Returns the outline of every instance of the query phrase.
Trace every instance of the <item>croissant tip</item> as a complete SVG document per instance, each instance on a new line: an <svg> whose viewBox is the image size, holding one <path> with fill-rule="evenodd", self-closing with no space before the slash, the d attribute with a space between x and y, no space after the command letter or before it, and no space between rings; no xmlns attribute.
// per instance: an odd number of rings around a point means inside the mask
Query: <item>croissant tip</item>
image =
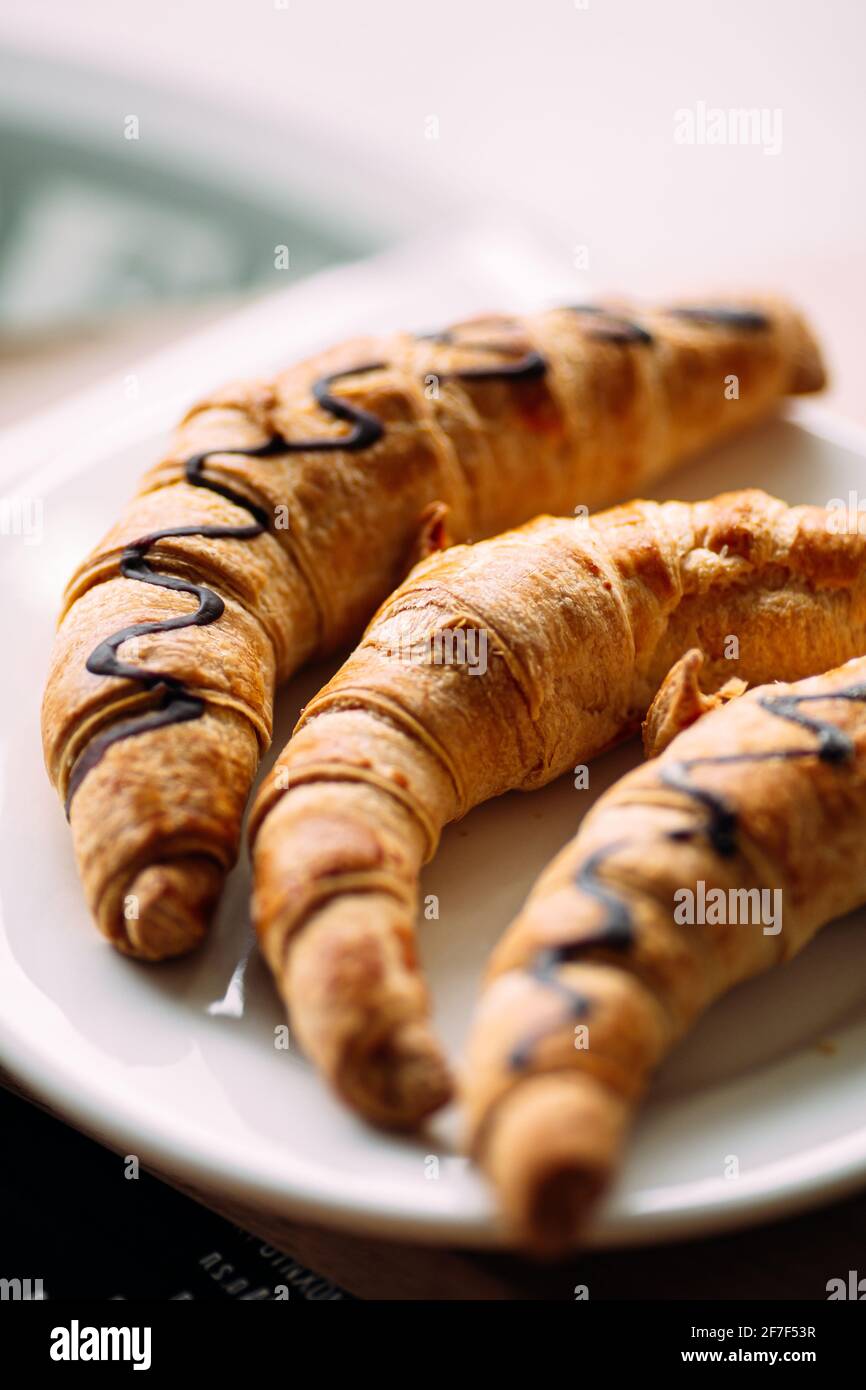
<svg viewBox="0 0 866 1390"><path fill-rule="evenodd" d="M371 1121L387 1128L412 1129L450 1100L453 1090L452 1078L437 1041L425 1022L409 1021L398 1024L343 1073L338 1086L343 1095Z"/></svg>
<svg viewBox="0 0 866 1390"><path fill-rule="evenodd" d="M823 391L828 386L828 375L823 362L816 349L814 354L804 356L795 365L791 386L791 393L796 395L805 394L811 394Z"/></svg>
<svg viewBox="0 0 866 1390"><path fill-rule="evenodd" d="M789 389L792 394L809 394L823 391L828 385L828 373L822 352L816 340L808 326L801 322L801 330L799 348L794 357Z"/></svg>
<svg viewBox="0 0 866 1390"><path fill-rule="evenodd" d="M579 1165L561 1167L545 1174L527 1194L530 1200L515 1225L516 1234L522 1245L539 1260L554 1260L566 1257L579 1246L590 1213L601 1196L604 1185L598 1178Z"/></svg>
<svg viewBox="0 0 866 1390"><path fill-rule="evenodd" d="M223 884L223 871L214 863L198 855L148 865L137 873L123 898L122 924L119 931L109 933L111 938L122 952L141 960L158 961L183 955L194 949L205 936Z"/></svg>
<svg viewBox="0 0 866 1390"><path fill-rule="evenodd" d="M563 1257L578 1248L591 1214L608 1185L621 1144L626 1113L622 1101L588 1075L566 1073L539 1074L518 1084L501 1102L488 1129L480 1161L500 1196L506 1229L517 1244L537 1258L550 1260Z"/></svg>

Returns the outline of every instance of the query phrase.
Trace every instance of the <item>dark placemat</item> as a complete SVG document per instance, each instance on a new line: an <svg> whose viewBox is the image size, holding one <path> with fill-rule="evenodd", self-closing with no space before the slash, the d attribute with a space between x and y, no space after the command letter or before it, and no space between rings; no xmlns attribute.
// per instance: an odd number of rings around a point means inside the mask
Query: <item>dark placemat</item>
<svg viewBox="0 0 866 1390"><path fill-rule="evenodd" d="M13 1093L0 1089L0 1203L0 1280L21 1280L21 1293L52 1300L73 1298L147 1300L217 1300L258 1301L347 1299L349 1294L282 1251L228 1221L144 1171L132 1177L133 1165ZM16 1285L0 1285L0 1295L16 1296Z"/></svg>

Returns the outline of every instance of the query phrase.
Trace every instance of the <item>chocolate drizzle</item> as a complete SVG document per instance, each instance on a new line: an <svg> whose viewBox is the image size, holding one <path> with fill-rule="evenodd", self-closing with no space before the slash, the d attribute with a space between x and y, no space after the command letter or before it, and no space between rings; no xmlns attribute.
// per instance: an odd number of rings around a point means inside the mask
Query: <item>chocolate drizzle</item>
<svg viewBox="0 0 866 1390"><path fill-rule="evenodd" d="M667 310L672 316L688 320L702 326L729 328L749 332L765 331L770 325L770 320L763 312L750 309L721 306L678 306Z"/></svg>
<svg viewBox="0 0 866 1390"><path fill-rule="evenodd" d="M287 452L332 452L346 449L354 451L371 447L383 437L385 428L381 420L373 414L353 405L330 392L330 388L334 381L347 376L354 376L384 369L385 363L375 362L354 367L343 372L338 372L318 380L313 384L312 391L315 400L324 410L338 420L351 424L353 428L348 435L340 437L287 443Z"/></svg>
<svg viewBox="0 0 866 1390"><path fill-rule="evenodd" d="M547 364L543 356L534 349L526 350L521 347L515 351L509 344L460 339L450 329L420 336L420 340L447 346L460 347L484 353L513 355L514 360L505 364L484 366L437 374L441 380L450 378L468 381L519 380L532 380L541 378L546 374ZM500 326L507 326L510 321L500 321Z"/></svg>
<svg viewBox="0 0 866 1390"><path fill-rule="evenodd" d="M205 627L220 619L226 607L221 597L205 586L154 570L145 558L150 548L162 540L180 537L251 540L269 530L268 511L203 471L208 459L216 455L268 458L295 453L327 453L366 450L382 440L386 427L379 417L334 394L331 388L336 381L383 369L386 364L372 361L318 378L312 385L312 397L327 415L352 427L346 434L293 441L276 434L259 445L247 448L216 448L192 456L184 462L184 477L191 486L205 488L247 512L253 520L246 526L193 525L174 527L149 534L129 544L120 555L119 570L124 578L194 596L199 602L196 610L157 622L131 624L103 640L88 657L85 668L94 675L132 680L157 697L159 703L139 716L120 721L91 740L73 766L67 790L66 812L69 817L72 800L83 780L115 742L163 727L199 718L205 711L205 699L189 690L179 677L131 665L118 658L118 648L129 639L196 626ZM516 361L461 370L446 374L461 380L534 380L544 375L548 366L539 352L522 350ZM508 344L465 342L467 348L485 353L509 354ZM431 340L449 345L459 341L447 332L431 335Z"/></svg>
<svg viewBox="0 0 866 1390"><path fill-rule="evenodd" d="M545 950L542 954L548 969L553 965L565 964L577 959L589 949L597 947L615 951L623 951L629 949L633 939L633 927L627 906L613 888L599 879L598 870L608 856L623 845L625 841L618 841L592 854L582 865L576 877L577 886L588 896L593 898L605 908L605 916L596 930L578 942L570 942Z"/></svg>
<svg viewBox="0 0 866 1390"><path fill-rule="evenodd" d="M186 483L214 492L252 516L251 524L238 526L192 525L168 528L145 536L125 547L118 564L122 577L197 597L197 610L156 622L134 624L119 630L101 642L88 657L85 668L93 675L130 679L159 697L158 705L139 716L116 723L107 732L92 739L73 767L67 791L66 810L68 817L72 800L87 773L93 769L115 742L162 727L199 718L204 712L205 700L187 689L181 678L123 663L116 651L128 639L195 626L207 626L221 618L225 608L223 598L206 587L154 570L145 557L152 546L165 539L196 536L208 539L251 540L268 530L268 511L220 481L206 476L202 469L212 455L238 455L248 458L266 458L301 452L360 451L380 441L385 429L380 419L333 394L330 388L339 379L381 369L382 363L368 363L318 379L312 387L313 397L328 415L352 426L349 432L340 436L288 441L277 434L257 446L246 448L217 448L191 456L183 465Z"/></svg>
<svg viewBox="0 0 866 1390"><path fill-rule="evenodd" d="M560 962L555 952L545 952L530 972L539 981L560 995L566 1001L559 1027L566 1022L586 1018L591 1012L590 1001L586 996L571 988L556 975L556 968ZM520 1041L509 1054L508 1063L511 1070L521 1070L530 1064L535 1045L548 1036L551 1030L545 1024L536 1033Z"/></svg>
<svg viewBox="0 0 866 1390"><path fill-rule="evenodd" d="M127 639L193 626L208 626L224 613L224 601L209 588L152 569L145 556L152 546L163 539L192 536L225 539L252 539L267 530L267 512L222 483L204 477L201 470L210 453L194 455L184 463L185 479L193 486L208 488L250 514L253 522L244 526L179 526L151 533L124 548L119 566L122 577L195 596L198 600L197 610L156 622L134 624L119 630L101 642L88 657L85 668L92 674L136 680L145 691L159 691L159 705L137 717L124 720L92 739L73 767L67 790L66 811L68 817L73 797L87 773L94 768L114 743L154 729L200 717L204 711L204 700L190 692L178 677L129 665L118 658L117 649ZM273 437L258 447L209 451L265 458L285 449L282 441Z"/></svg>
<svg viewBox="0 0 866 1390"><path fill-rule="evenodd" d="M835 724L803 713L801 705L822 701L840 700L866 702L866 683L835 691L798 695L762 696L757 702L772 715L792 722L815 736L817 747L772 749L749 753L709 755L670 763L660 769L660 781L695 801L708 812L704 832L713 850L725 859L737 854L738 813L723 797L693 782L691 772L702 767L816 758L835 767L850 761L855 753L854 741ZM578 940L540 951L527 968L527 973L570 997L570 1007L562 1022L570 1020L574 1001L580 1000L586 1013L591 1003L570 988L554 974L558 966L571 963L595 951L627 952L635 942L635 929L630 907L614 886L599 881L598 871L605 861L627 842L618 840L598 850L582 864L574 879L578 888L604 905L605 915L598 927ZM508 1061L513 1070L524 1069L530 1062L533 1045L550 1031L544 1032L514 1048ZM683 827L665 833L665 838L674 842L694 839L701 831Z"/></svg>
<svg viewBox="0 0 866 1390"><path fill-rule="evenodd" d="M771 714L794 723L811 733L817 738L817 747L759 751L755 753L725 754L672 762L662 769L659 776L665 784L685 794L703 806L707 812L706 833L712 847L721 857L730 858L737 852L737 818L735 810L720 796L693 783L690 774L696 768L749 762L790 761L817 756L821 761L834 765L849 761L854 752L854 745L850 737L832 723L808 716L801 711L800 705L822 700L866 701L866 685L850 687L840 692L800 695L764 696L757 702ZM670 837L682 838L682 833L672 832Z"/></svg>
<svg viewBox="0 0 866 1390"><path fill-rule="evenodd" d="M594 340L610 342L616 344L652 345L654 340L652 334L638 323L621 316L603 306L594 304L579 304L568 306L570 312L577 314L590 316L597 321L588 331L587 336Z"/></svg>
<svg viewBox="0 0 866 1390"><path fill-rule="evenodd" d="M210 457L224 454L266 458L295 453L322 453L366 450L382 440L386 428L380 417L351 403L330 390L338 380L384 369L386 364L372 361L321 377L312 384L312 396L326 414L351 427L346 434L291 441L276 434L258 446L245 449L215 448L188 458L183 466L187 483L210 490L247 512L253 520L246 526L185 526L156 531L128 545L122 552L119 569L124 578L192 595L199 601L197 610L155 623L133 624L111 635L97 646L85 664L91 674L132 680L159 698L157 706L132 719L119 722L102 735L95 736L75 762L68 782L66 813L81 782L116 741L203 715L205 700L188 690L180 678L123 663L116 649L127 639L193 626L209 626L224 614L224 601L210 589L154 570L145 559L149 549L163 539L191 536L213 539L253 539L268 529L268 511L226 485L205 475L203 468ZM451 330L420 336L432 342L513 359L439 374L441 378L481 382L538 380L547 373L547 360L535 349L461 338ZM571 305L569 311L596 319L587 336L619 344L653 344L651 333L599 305ZM670 312L708 324L754 329L768 326L764 316L749 310L682 308ZM614 908L606 889L591 878L588 868L583 886ZM509 329L516 321L503 318L486 321L493 326ZM608 943L624 934L623 922L608 934Z"/></svg>

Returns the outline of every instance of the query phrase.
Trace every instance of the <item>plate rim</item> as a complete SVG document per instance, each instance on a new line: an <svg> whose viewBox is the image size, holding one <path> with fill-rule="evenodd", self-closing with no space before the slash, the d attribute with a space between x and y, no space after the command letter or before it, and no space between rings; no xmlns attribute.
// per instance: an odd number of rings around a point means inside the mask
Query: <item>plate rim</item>
<svg viewBox="0 0 866 1390"><path fill-rule="evenodd" d="M510 1248L492 1207L474 1217L408 1209L405 1197L383 1207L381 1195L354 1191L347 1197L343 1178L317 1173L318 1193L305 1186L303 1173L314 1165L286 1154L286 1168L276 1182L247 1157L246 1171L228 1148L218 1157L204 1153L210 1137L197 1123L187 1121L181 1130L170 1117L155 1115L150 1100L145 1109L118 1094L103 1072L83 1079L77 1068L46 1048L45 1054L10 1027L4 1012L0 1013L0 1038L3 1044L2 1068L25 1093L116 1153L128 1152L131 1141L145 1164L168 1182L180 1181L219 1200L236 1199L272 1217L300 1218L329 1229L355 1234L476 1248ZM803 1171L803 1151L758 1165L731 1183L721 1176L644 1189L632 1212L605 1215L588 1230L585 1248L602 1249L703 1237L782 1218L838 1200L866 1185L866 1120L859 1128L809 1148L810 1167Z"/></svg>

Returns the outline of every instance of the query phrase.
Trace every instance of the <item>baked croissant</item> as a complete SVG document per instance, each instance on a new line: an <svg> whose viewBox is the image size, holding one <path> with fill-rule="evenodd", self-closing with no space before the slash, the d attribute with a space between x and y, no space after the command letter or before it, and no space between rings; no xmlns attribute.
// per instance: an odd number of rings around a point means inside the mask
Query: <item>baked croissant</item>
<svg viewBox="0 0 866 1390"><path fill-rule="evenodd" d="M377 1122L411 1126L449 1095L448 1073L428 1022L428 998L415 958L413 927L420 866L434 854L442 827L480 802L509 790L537 788L636 729L670 666L695 644L708 654L703 684L714 691L735 671L750 682L797 678L866 651L866 537L832 534L820 507L791 507L754 490L694 504L635 502L584 521L545 518L471 547L457 547L424 560L383 605L353 655L309 705L254 803L254 921L299 1042L345 1100Z"/></svg>
<svg viewBox="0 0 866 1390"><path fill-rule="evenodd" d="M519 321L505 318L474 322L431 337L356 341L265 382L232 386L197 405L182 424L167 458L145 475L136 498L70 581L43 702L43 735L48 772L67 807L86 896L100 929L118 948L148 959L183 953L200 939L238 845L241 818L261 751L271 736L273 686L309 660L351 639L417 556L447 540L463 540L514 525L542 509L568 512L607 503L654 478L685 454L756 418L787 393L819 389L824 375L816 345L801 319L781 302L765 301L734 307L694 307L648 312L637 322L602 308L559 309ZM739 379L739 399L727 400L723 381L732 373Z"/></svg>
<svg viewBox="0 0 866 1390"><path fill-rule="evenodd" d="M709 713L671 742L662 754L617 782L588 813L575 839L550 863L494 954L469 1041L463 1087L473 1150L495 1187L508 1225L516 1239L545 1253L563 1252L577 1241L594 1202L611 1179L630 1120L656 1066L708 1006L732 986L796 954L827 921L866 901L866 657L801 683L756 688Z"/></svg>

